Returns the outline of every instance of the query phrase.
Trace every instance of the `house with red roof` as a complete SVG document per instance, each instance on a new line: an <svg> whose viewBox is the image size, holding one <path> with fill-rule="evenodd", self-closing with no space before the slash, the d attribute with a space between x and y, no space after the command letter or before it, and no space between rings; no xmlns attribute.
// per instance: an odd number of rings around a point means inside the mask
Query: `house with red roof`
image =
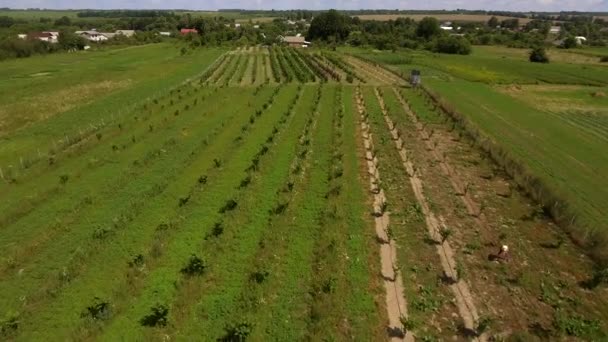
<svg viewBox="0 0 608 342"><path fill-rule="evenodd" d="M180 34L184 35L191 34L198 34L198 31L196 29L192 28L182 28L180 32Z"/></svg>

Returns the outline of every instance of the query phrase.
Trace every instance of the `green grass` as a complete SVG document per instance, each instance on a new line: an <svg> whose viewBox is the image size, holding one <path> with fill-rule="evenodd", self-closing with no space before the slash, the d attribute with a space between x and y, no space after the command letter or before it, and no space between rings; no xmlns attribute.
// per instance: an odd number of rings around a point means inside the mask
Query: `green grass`
<svg viewBox="0 0 608 342"><path fill-rule="evenodd" d="M101 123L119 122L135 114L135 107L200 73L224 51L218 50L199 50L192 55L180 56L178 48L168 44L156 44L97 53L86 52L33 57L27 60L15 60L4 62L0 74L0 97L5 99L0 106L0 139L4 139L0 147L0 167L6 169L9 165L18 166L21 158L35 158L39 153L46 154L51 146L65 136L73 138L82 130Z"/></svg>

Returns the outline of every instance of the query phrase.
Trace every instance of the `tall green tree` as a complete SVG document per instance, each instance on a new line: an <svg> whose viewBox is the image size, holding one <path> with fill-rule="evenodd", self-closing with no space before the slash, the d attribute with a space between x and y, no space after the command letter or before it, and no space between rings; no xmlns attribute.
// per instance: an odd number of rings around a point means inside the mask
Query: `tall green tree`
<svg viewBox="0 0 608 342"><path fill-rule="evenodd" d="M82 37L70 31L62 31L59 36L58 43L62 49L67 50L82 50L87 44L86 40Z"/></svg>
<svg viewBox="0 0 608 342"><path fill-rule="evenodd" d="M488 21L488 27L492 28L496 28L499 24L499 23L498 19L494 16L492 16Z"/></svg>
<svg viewBox="0 0 608 342"><path fill-rule="evenodd" d="M312 21L308 33L307 38L311 40L336 41L340 42L345 40L348 36L350 32L350 17L339 13L338 11L332 9L315 17Z"/></svg>
<svg viewBox="0 0 608 342"><path fill-rule="evenodd" d="M436 36L441 35L441 29L439 23L437 19L432 17L424 17L418 24L416 31L416 35L421 38L429 40Z"/></svg>

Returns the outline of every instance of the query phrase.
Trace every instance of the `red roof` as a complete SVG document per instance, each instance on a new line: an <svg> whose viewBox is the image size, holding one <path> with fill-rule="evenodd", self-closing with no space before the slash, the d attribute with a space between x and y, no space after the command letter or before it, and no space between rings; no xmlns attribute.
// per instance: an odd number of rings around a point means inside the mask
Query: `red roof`
<svg viewBox="0 0 608 342"><path fill-rule="evenodd" d="M182 28L180 32L181 34L185 35L191 33L196 34L199 32L196 29L192 28Z"/></svg>

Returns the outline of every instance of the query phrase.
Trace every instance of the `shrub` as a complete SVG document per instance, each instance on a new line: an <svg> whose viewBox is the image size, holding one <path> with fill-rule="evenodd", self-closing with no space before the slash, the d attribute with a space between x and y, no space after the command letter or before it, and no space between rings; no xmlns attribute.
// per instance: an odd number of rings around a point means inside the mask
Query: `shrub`
<svg viewBox="0 0 608 342"><path fill-rule="evenodd" d="M578 44L577 40L573 37L572 36L565 38L561 45L562 48L566 49L570 49L576 47Z"/></svg>
<svg viewBox="0 0 608 342"><path fill-rule="evenodd" d="M64 174L59 177L59 181L62 185L66 184L69 179L69 176Z"/></svg>
<svg viewBox="0 0 608 342"><path fill-rule="evenodd" d="M263 283L268 277L269 276L269 272L267 271L256 271L250 275L250 280L255 282L259 284Z"/></svg>
<svg viewBox="0 0 608 342"><path fill-rule="evenodd" d="M144 256L141 254L137 254L132 260L128 262L128 265L131 267L140 267L144 265Z"/></svg>
<svg viewBox="0 0 608 342"><path fill-rule="evenodd" d="M201 184L206 184L207 182L208 177L205 175L203 175L198 178L198 183Z"/></svg>
<svg viewBox="0 0 608 342"><path fill-rule="evenodd" d="M207 267L204 261L199 257L193 254L192 254L187 263L180 271L181 273L186 275L189 276L198 276L202 275Z"/></svg>
<svg viewBox="0 0 608 342"><path fill-rule="evenodd" d="M225 333L223 337L219 339L219 341L230 342L242 341L246 341L247 337L251 334L253 326L251 323L245 322L239 322L241 323L231 324L225 328Z"/></svg>
<svg viewBox="0 0 608 342"><path fill-rule="evenodd" d="M441 241L443 243L451 236L453 232L450 228L444 227L442 227L440 231Z"/></svg>
<svg viewBox="0 0 608 342"><path fill-rule="evenodd" d="M0 335L2 336L6 336L14 332L18 329L19 323L19 318L17 314L8 314L4 318L0 320Z"/></svg>
<svg viewBox="0 0 608 342"><path fill-rule="evenodd" d="M433 51L441 53L467 55L471 53L471 46L470 42L466 39L462 37L454 36L440 37L434 44Z"/></svg>
<svg viewBox="0 0 608 342"><path fill-rule="evenodd" d="M251 182L251 178L252 177L248 176L242 180L241 181L239 187L240 188L244 188L248 186Z"/></svg>
<svg viewBox="0 0 608 342"><path fill-rule="evenodd" d="M604 56L600 58L600 62L608 62L608 56Z"/></svg>
<svg viewBox="0 0 608 342"><path fill-rule="evenodd" d="M179 199L179 207L181 207L187 204L191 197L191 195L188 195L190 196L184 197Z"/></svg>
<svg viewBox="0 0 608 342"><path fill-rule="evenodd" d="M88 306L85 311L81 315L81 317L88 317L94 320L106 320L110 318L110 302L104 301L97 297L95 297L92 305Z"/></svg>
<svg viewBox="0 0 608 342"><path fill-rule="evenodd" d="M541 63L549 63L549 59L546 53L546 50L542 47L535 47L530 53L529 58L530 62Z"/></svg>
<svg viewBox="0 0 608 342"><path fill-rule="evenodd" d="M217 237L218 237L223 234L224 228L223 229L223 224L219 222L218 222L216 223L215 223L211 233L212 236Z"/></svg>
<svg viewBox="0 0 608 342"><path fill-rule="evenodd" d="M220 207L219 213L225 213L225 212L234 210L237 206L237 202L235 200L231 199L230 200L229 199L221 209Z"/></svg>
<svg viewBox="0 0 608 342"><path fill-rule="evenodd" d="M167 322L167 317L169 310L167 306L161 304L157 304L157 305L151 308L151 313L145 316L140 320L140 324L144 326L154 327L159 326L166 326Z"/></svg>

